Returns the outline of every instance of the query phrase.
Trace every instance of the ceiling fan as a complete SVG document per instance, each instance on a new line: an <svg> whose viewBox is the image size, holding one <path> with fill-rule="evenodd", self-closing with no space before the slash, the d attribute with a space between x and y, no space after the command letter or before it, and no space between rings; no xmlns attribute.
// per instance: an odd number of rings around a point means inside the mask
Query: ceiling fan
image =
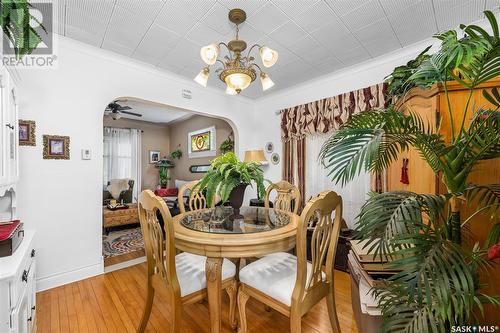
<svg viewBox="0 0 500 333"><path fill-rule="evenodd" d="M122 115L122 114L126 114L138 117L142 117L142 115L140 114L128 111L126 110L131 110L132 108L128 106L123 106L119 105L116 101L109 103L105 110L105 115L109 115L110 116L115 120L120 119Z"/></svg>

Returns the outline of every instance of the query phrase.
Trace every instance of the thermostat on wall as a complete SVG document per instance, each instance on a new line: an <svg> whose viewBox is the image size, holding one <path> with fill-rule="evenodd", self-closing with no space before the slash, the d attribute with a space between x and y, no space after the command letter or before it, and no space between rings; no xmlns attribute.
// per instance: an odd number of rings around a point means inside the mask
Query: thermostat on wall
<svg viewBox="0 0 500 333"><path fill-rule="evenodd" d="M89 149L83 149L81 150L82 160L90 160L91 158L91 150Z"/></svg>

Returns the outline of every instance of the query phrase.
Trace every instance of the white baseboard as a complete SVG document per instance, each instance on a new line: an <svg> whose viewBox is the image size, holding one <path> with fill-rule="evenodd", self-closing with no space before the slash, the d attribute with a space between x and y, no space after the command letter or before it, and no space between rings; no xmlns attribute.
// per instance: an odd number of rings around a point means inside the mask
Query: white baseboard
<svg viewBox="0 0 500 333"><path fill-rule="evenodd" d="M107 273L117 270L129 267L135 265L145 262L146 262L146 256L142 256L131 260L112 265L108 266L104 268L104 272Z"/></svg>
<svg viewBox="0 0 500 333"><path fill-rule="evenodd" d="M37 279L36 287L38 292L42 291L63 285L73 282L85 279L91 277L105 273L104 272L102 261L96 264L80 268L70 271L59 273Z"/></svg>

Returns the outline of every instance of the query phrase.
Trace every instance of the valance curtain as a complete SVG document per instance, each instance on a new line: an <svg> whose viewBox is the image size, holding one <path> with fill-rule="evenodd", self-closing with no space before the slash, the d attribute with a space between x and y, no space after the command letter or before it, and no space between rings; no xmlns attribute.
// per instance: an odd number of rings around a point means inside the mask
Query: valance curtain
<svg viewBox="0 0 500 333"><path fill-rule="evenodd" d="M141 190L141 131L137 129L126 129L122 128L104 127L103 168L103 187L106 188L109 181L113 179L130 179L134 180L133 197L135 203Z"/></svg>
<svg viewBox="0 0 500 333"><path fill-rule="evenodd" d="M298 187L305 200L306 189L306 138L329 133L340 128L352 115L362 112L385 107L388 103L386 96L387 85L382 83L372 86L316 101L281 110L281 139L283 143L283 178ZM381 192L384 182L383 175L372 175L372 190ZM317 179L316 181L322 181L322 179ZM315 162L319 163L316 157Z"/></svg>

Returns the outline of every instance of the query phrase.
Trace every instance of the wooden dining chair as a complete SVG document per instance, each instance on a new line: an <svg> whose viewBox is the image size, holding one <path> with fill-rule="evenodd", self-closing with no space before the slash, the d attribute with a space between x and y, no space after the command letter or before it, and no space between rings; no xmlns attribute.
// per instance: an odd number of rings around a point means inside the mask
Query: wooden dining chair
<svg viewBox="0 0 500 333"><path fill-rule="evenodd" d="M239 274L240 285L238 293L239 323L239 333L246 333L247 329L245 309L247 300L252 297L290 318L290 328L292 333L301 333L301 318L316 304L326 296L329 317L334 333L340 332L335 303L333 266L342 217L342 198L333 191L326 191L321 193L315 198L308 202L301 215L296 237L297 256L283 252L268 255L242 268ZM311 243L312 262L307 262L307 231L308 225L315 225ZM323 264L326 259L326 267L323 271Z"/></svg>
<svg viewBox="0 0 500 333"><path fill-rule="evenodd" d="M198 185L199 179L191 182L184 184L180 189L178 193L178 206L181 214L186 212L184 197L189 196L187 203L188 208L192 211L207 208L207 201L204 195L199 188L193 189L197 183ZM215 200L212 200L212 204L210 208L214 207L215 203Z"/></svg>
<svg viewBox="0 0 500 333"><path fill-rule="evenodd" d="M206 257L184 252L175 256L174 233L172 218L164 200L155 196L151 190L145 190L139 196L138 204L139 216L146 252L147 260L148 281L146 303L139 327L137 332L144 332L150 316L155 292L166 295L171 304L171 319L169 332L176 333L180 332L180 326L182 306L197 302L207 297L205 268L206 262ZM236 328L236 301L237 283L235 278L236 272L236 266L230 261L224 258L222 266L222 288L226 290L230 300L229 316L231 327ZM164 221L164 233L158 221L157 212L161 214Z"/></svg>
<svg viewBox="0 0 500 333"><path fill-rule="evenodd" d="M283 180L276 183L270 184L266 191L265 200L265 207L269 209L270 195L273 190L277 191L276 197L273 203L273 207L279 209L283 210L297 214L300 207L301 197L299 189L295 186L288 182Z"/></svg>

